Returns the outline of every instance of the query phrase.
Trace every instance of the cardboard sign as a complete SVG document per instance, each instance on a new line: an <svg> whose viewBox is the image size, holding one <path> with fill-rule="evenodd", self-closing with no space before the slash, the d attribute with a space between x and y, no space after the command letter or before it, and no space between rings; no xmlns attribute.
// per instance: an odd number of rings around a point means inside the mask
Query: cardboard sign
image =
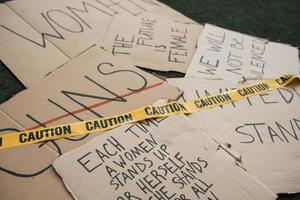
<svg viewBox="0 0 300 200"><path fill-rule="evenodd" d="M9 68L22 82L27 87L39 78L43 77L69 60L65 55L45 38L41 38L40 34L35 30L14 12L10 8L4 4L0 4L0 58ZM42 48L43 44L48 48Z"/></svg>
<svg viewBox="0 0 300 200"><path fill-rule="evenodd" d="M159 99L175 99L182 93L178 89L147 73L134 67L125 60L116 58L107 54L99 49L93 47L79 56L69 62L58 70L27 90L20 93L5 103L0 106L0 109L7 113L17 122L27 129L49 126L52 124L61 124L121 114L149 104L153 103ZM63 139L54 141L55 145L49 144L60 154L79 146L94 136L84 135L83 136L67 139Z"/></svg>
<svg viewBox="0 0 300 200"><path fill-rule="evenodd" d="M268 94L263 94L217 108L193 114L192 117L196 124L202 124L208 135L223 145L229 147L228 149L241 163L248 171L259 179L276 193L292 193L300 191L300 163L299 159L300 153L299 139L300 135L300 117L299 113L300 93L300 87L299 83L295 83L285 88L277 89ZM194 79L170 79L169 82L184 90L184 94L186 100L200 96L204 96L233 89L239 87L239 84L225 81L213 81Z"/></svg>
<svg viewBox="0 0 300 200"><path fill-rule="evenodd" d="M11 200L22 199L24 200L41 199L49 200L56 199L72 200L72 196L64 189L63 184L51 166L53 162L57 157L59 155L52 150L46 145L40 144L38 145L32 145L24 147L5 150L0 151L0 199ZM24 129L24 128L17 124L4 113L0 111L0 139L2 134L12 132ZM46 194L52 194L50 195L44 195Z"/></svg>
<svg viewBox="0 0 300 200"><path fill-rule="evenodd" d="M62 178L66 186L75 198L79 200L109 199L179 199L209 199L213 200L222 199L275 199L276 197L272 192L242 169L235 164L230 156L221 149L211 140L196 129L184 116L177 116L164 119L157 125L149 126L145 129L135 125L120 127L96 138L84 145L58 158L53 165L55 169Z"/></svg>
<svg viewBox="0 0 300 200"><path fill-rule="evenodd" d="M299 61L299 54L298 49L285 44L271 42L261 38L257 38L225 29L208 24L206 24L204 29L199 38L196 52L188 69L186 77L197 77L207 79L241 80L243 77L247 79L267 79L284 74L291 74L295 75L299 74L299 70L300 66Z"/></svg>
<svg viewBox="0 0 300 200"><path fill-rule="evenodd" d="M113 16L120 14L124 14L133 16L137 16L147 12L155 14L161 13L165 17L180 21L193 23L193 21L163 4L153 0L124 0L120 1L104 0L59 0L47 1L29 0L27 1L10 1L0 6L1 14L0 29L1 59L20 80L28 87L39 78L43 77L65 63L69 58L73 58L92 46L104 36L108 25Z"/></svg>
<svg viewBox="0 0 300 200"><path fill-rule="evenodd" d="M196 46L197 39L202 29L201 25L181 23L157 16L149 15L146 12L142 17L120 16L113 18L104 40L99 42L109 53L119 58L129 58L133 64L140 67L163 71L176 71L184 73L193 56ZM126 24L126 29L119 24Z"/></svg>
<svg viewBox="0 0 300 200"><path fill-rule="evenodd" d="M133 0L118 1L106 0L60 0L46 1L30 0L28 1L12 1L7 3L10 7L22 17L40 33L50 41L58 48L71 58L77 55L94 44L98 40L102 38L112 17L120 13L133 16L136 16L153 9L162 7L157 1ZM164 9L168 9L165 6Z"/></svg>
<svg viewBox="0 0 300 200"><path fill-rule="evenodd" d="M70 0L72 1L64 0L43 1L33 0L27 1L11 1L6 3L29 24L37 30L41 35L40 37L48 40L70 58L74 57L95 44L95 41L99 38L103 37L104 34L110 19L111 19L112 15L103 11L94 4L84 3L85 1ZM89 13L89 10L93 10L93 13ZM36 44L36 46L42 46L40 45ZM95 16L97 12L98 16ZM15 37L19 37L16 34Z"/></svg>

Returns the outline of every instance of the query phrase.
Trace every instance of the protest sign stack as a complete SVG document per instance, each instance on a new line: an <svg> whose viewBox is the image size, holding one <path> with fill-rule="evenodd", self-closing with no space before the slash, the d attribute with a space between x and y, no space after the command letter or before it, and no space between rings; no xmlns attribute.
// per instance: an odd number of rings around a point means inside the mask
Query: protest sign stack
<svg viewBox="0 0 300 200"><path fill-rule="evenodd" d="M26 89L0 105L0 199L14 200L55 199L74 199L83 200L110 199L121 200L162 199L182 200L201 199L216 200L221 199L274 200L279 193L300 193L300 118L299 114L300 96L300 83L298 79L300 68L298 48L246 35L208 24L199 24L156 0L14 0L0 4L0 59L24 85ZM185 74L184 78L176 78L163 80L149 73L150 70L168 73L177 72Z"/></svg>

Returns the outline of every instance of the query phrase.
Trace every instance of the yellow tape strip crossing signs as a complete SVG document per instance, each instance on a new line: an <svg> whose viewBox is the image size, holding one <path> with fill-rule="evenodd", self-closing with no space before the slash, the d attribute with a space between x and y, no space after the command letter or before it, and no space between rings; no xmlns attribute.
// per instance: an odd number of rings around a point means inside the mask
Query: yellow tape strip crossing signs
<svg viewBox="0 0 300 200"><path fill-rule="evenodd" d="M76 136L89 133L102 132L109 130L122 125L136 122L151 118L157 118L180 114L189 114L203 110L213 108L233 102L245 99L252 96L269 92L277 88L283 87L289 84L295 79L300 77L289 75L284 75L277 78L268 80L242 87L241 88L203 98L198 98L188 102L183 103L174 101L159 106L149 105L127 113L115 116L101 118L74 123L54 126L47 128L41 128L6 134L0 135L0 149L4 149L14 147L42 142L44 141Z"/></svg>

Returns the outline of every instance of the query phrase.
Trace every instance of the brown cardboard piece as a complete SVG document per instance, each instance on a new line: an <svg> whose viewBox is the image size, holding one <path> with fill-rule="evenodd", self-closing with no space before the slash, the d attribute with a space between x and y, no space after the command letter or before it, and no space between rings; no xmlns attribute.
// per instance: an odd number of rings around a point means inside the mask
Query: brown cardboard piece
<svg viewBox="0 0 300 200"><path fill-rule="evenodd" d="M94 47L75 58L56 71L27 90L20 93L10 100L0 106L0 110L2 110L27 129L56 124L61 124L96 118L103 116L110 116L131 111L137 108L153 103L159 99L175 99L182 93L178 89L151 75L129 64L126 60L117 58L109 55L98 48ZM81 145L94 136L94 135L84 135L79 137L67 139L61 139L54 142L56 146L50 145L59 153L63 153Z"/></svg>
<svg viewBox="0 0 300 200"><path fill-rule="evenodd" d="M184 73L194 54L198 37L202 29L201 25L176 22L159 16L154 16L145 12L141 17L123 16L118 16L114 17L110 24L104 40L99 42L99 45L104 47L108 52L117 57L121 58L125 57L131 60L131 63L137 66L162 71L176 71ZM124 26L120 26L122 23Z"/></svg>
<svg viewBox="0 0 300 200"><path fill-rule="evenodd" d="M80 147L59 157L53 164L54 168L63 179L64 183L75 199L82 200L107 199L213 199L238 199L242 200L249 199L276 199L275 195L261 183L235 164L230 156L221 149L210 139L197 130L185 116L174 116L163 120L156 126L152 126L142 129L134 125L121 127L110 131L105 134L95 138L91 141Z"/></svg>
<svg viewBox="0 0 300 200"><path fill-rule="evenodd" d="M21 18L16 14L7 6L4 4L0 4L0 58L9 68L21 81L27 87L33 83L33 82L59 67L69 60L67 56L66 56L46 39L42 40L39 33L36 31ZM35 42L41 44L45 43L46 47L44 48L34 43ZM27 40L21 37L30 38L32 41ZM16 37L16 33L23 35Z"/></svg>
<svg viewBox="0 0 300 200"><path fill-rule="evenodd" d="M66 191L61 180L54 171L52 167L53 161L57 158L57 154L46 145L36 144L38 145L30 145L18 148L8 149L0 151L0 199L10 200L14 200L18 199L27 200L41 199L50 200L55 199L68 200L72 199L71 195ZM1 111L0 114L0 134L3 134L23 130L23 127L17 124Z"/></svg>
<svg viewBox="0 0 300 200"><path fill-rule="evenodd" d="M110 19L111 19L111 14L92 8L85 4L83 4L94 11L91 15L87 15L84 11L84 7L80 1L74 0L69 1L65 0L39 1L37 0L30 0L26 1L10 1L6 4L29 24L39 32L43 36L64 53L71 59L96 43L95 42L99 38L103 37ZM98 11L98 17L95 16L95 11Z"/></svg>
<svg viewBox="0 0 300 200"><path fill-rule="evenodd" d="M76 13L75 16L79 16L80 20L86 24L88 24L88 28L91 25L99 24L99 20L104 20L98 17L113 16L121 13L134 16L138 16L146 12L154 13L157 15L168 17L171 19L176 20L187 23L197 23L181 13L162 3L156 0L84 0L86 1L80 0L68 0L68 2L64 1L63 4L65 4L67 11L71 11L72 14Z"/></svg>
<svg viewBox="0 0 300 200"><path fill-rule="evenodd" d="M119 14L125 14L133 16L141 15L146 12L160 13L165 17L184 22L193 23L193 21L183 15L163 4L153 0L124 0L120 1L104 0L54 0L50 1L28 0L26 1L10 1L5 4L1 4L1 26L0 30L1 54L1 59L22 82L28 87L39 78L43 77L65 63L69 58L73 58L93 45L104 36L108 25L112 17Z"/></svg>
<svg viewBox="0 0 300 200"><path fill-rule="evenodd" d="M289 193L300 192L300 159L299 161L300 151L299 141L300 135L300 117L299 113L300 95L300 84L297 82L287 87L275 90L268 94L259 95L237 102L227 105L198 113L194 113L191 117L194 121L204 127L208 135L224 146L230 145L228 151L235 155L237 160L241 159L241 163L249 172L255 176L276 193ZM186 100L217 93L236 88L240 86L239 84L226 81L210 81L198 79L189 79L168 79L169 83L175 85L184 91L184 95Z"/></svg>
<svg viewBox="0 0 300 200"><path fill-rule="evenodd" d="M48 35L47 39L53 43L58 48L71 58L77 55L94 44L98 40L100 40L105 33L108 25L112 17L118 14L136 16L156 8L161 8L162 4L152 0L148 1L138 0L120 0L116 1L106 0L57 0L47 1L30 0L26 1L11 1L6 3L31 25L42 34L43 33L49 33L53 35L52 37ZM168 11L167 15L178 16L181 18L188 20L187 18L175 13L174 11ZM163 9L168 10L168 8L164 5Z"/></svg>
<svg viewBox="0 0 300 200"><path fill-rule="evenodd" d="M265 39L259 38L236 32L208 24L206 24L199 38L197 45L197 49L190 65L187 71L186 77L194 77L208 79L238 80L249 79L267 79L286 74L298 75L300 67L299 56L299 52L297 48L284 44L275 42L271 42Z"/></svg>

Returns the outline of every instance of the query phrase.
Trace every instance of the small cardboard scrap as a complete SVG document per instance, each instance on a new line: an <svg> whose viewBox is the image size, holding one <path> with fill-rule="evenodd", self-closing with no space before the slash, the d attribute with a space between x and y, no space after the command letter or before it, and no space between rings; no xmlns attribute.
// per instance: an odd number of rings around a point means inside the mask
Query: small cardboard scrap
<svg viewBox="0 0 300 200"><path fill-rule="evenodd" d="M245 100L226 105L222 107L192 114L191 117L195 122L195 124L200 124L206 131L208 135L224 146L227 146L227 150L233 154L250 173L255 176L276 193L289 193L300 192L300 154L300 147L299 143L300 135L300 116L299 112L300 98L300 86L299 82L295 82L287 87L274 90L270 93L255 96ZM175 85L184 91L184 99L188 100L203 96L207 96L221 92L225 92L232 89L240 87L239 84L227 81L213 81L197 79L168 79L169 83Z"/></svg>
<svg viewBox="0 0 300 200"><path fill-rule="evenodd" d="M56 159L58 155L46 145L30 145L25 147L15 148L0 151L0 199L7 200L13 200L20 199L25 200L42 199L49 200L56 199L71 200L72 198L70 194L65 189L61 180L54 171L52 167L52 163ZM24 129L23 127L17 124L6 115L0 111L0 135L11 132L19 131Z"/></svg>
<svg viewBox="0 0 300 200"><path fill-rule="evenodd" d="M266 79L285 74L298 75L300 67L299 60L299 50L286 44L277 43L232 31L208 24L206 24L198 40L197 49L190 65L187 71L186 77L195 77L207 79L241 80L243 77L247 79Z"/></svg>
<svg viewBox="0 0 300 200"><path fill-rule="evenodd" d="M261 183L235 164L230 156L217 146L214 142L197 130L185 116L174 116L161 120L157 126L151 125L144 129L137 125L125 126L112 130L96 138L86 144L74 150L63 155L56 160L53 165L55 169L62 178L66 186L76 200L115 199L204 199L216 200L221 199L260 199L271 200L277 197Z"/></svg>
<svg viewBox="0 0 300 200"><path fill-rule="evenodd" d="M9 68L22 82L27 87L40 78L62 65L70 59L66 56L46 39L41 37L39 33L35 30L14 12L9 7L4 4L0 4L0 58ZM44 44L47 47L40 47Z"/></svg>
<svg viewBox="0 0 300 200"><path fill-rule="evenodd" d="M175 71L185 73L188 65L191 60L195 50L197 40L202 29L201 25L176 22L166 18L146 13L139 17L125 16L118 16L114 17L110 24L104 40L99 42L99 45L104 47L109 53L119 58L129 58L133 64L140 67L163 71ZM125 26L120 26L121 23Z"/></svg>
<svg viewBox="0 0 300 200"><path fill-rule="evenodd" d="M1 105L0 109L24 127L28 129L67 123L126 113L135 109L155 102L159 99L176 99L181 93L181 91L161 80L133 66L126 60L114 57L109 55L97 48L93 47L79 56L70 61L59 69L25 91L21 92L7 102ZM65 152L84 143L94 136L85 135L68 139L63 139L54 141L55 145L50 144L60 154Z"/></svg>

